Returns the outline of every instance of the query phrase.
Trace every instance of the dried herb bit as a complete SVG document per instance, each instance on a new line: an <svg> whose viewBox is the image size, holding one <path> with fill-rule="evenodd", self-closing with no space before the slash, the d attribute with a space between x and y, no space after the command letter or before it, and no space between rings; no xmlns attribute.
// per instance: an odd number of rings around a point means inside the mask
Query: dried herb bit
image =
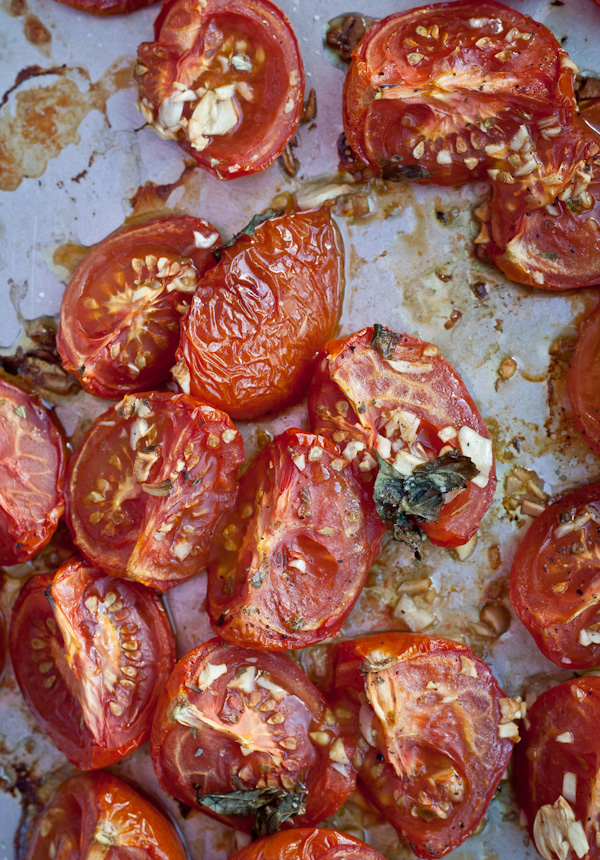
<svg viewBox="0 0 600 860"><path fill-rule="evenodd" d="M211 252L218 262L221 258L223 250L234 245L235 243L242 235L253 236L257 227L266 221L284 214L285 209L280 209L269 208L265 212L255 215L245 227L233 236L230 240Z"/></svg>
<svg viewBox="0 0 600 860"><path fill-rule="evenodd" d="M392 161L381 164L383 178L393 182L416 181L431 178L434 174L417 164L403 165Z"/></svg>
<svg viewBox="0 0 600 860"><path fill-rule="evenodd" d="M224 794L201 795L201 785L194 784L197 803L220 815L246 817L255 815L254 836L269 835L276 832L286 820L305 812L306 789L300 785L296 791L288 792L278 787L268 787L250 790L241 789Z"/></svg>
<svg viewBox="0 0 600 860"><path fill-rule="evenodd" d="M376 350L385 360L393 359L396 346L401 341L401 335L376 323L373 327L373 335L370 346Z"/></svg>
<svg viewBox="0 0 600 860"><path fill-rule="evenodd" d="M253 833L256 837L271 835L279 830L285 821L305 813L307 792L304 786L299 786L295 791L285 792L280 800L276 804L269 804L260 810L256 817Z"/></svg>

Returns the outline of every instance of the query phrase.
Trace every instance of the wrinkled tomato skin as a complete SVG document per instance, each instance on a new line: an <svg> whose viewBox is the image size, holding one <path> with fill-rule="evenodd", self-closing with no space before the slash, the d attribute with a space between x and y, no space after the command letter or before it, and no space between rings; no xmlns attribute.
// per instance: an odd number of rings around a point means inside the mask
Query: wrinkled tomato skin
<svg viewBox="0 0 600 860"><path fill-rule="evenodd" d="M11 565L29 560L49 542L64 511L64 485L66 462L64 443L48 411L38 404L21 389L0 378L0 565Z"/></svg>
<svg viewBox="0 0 600 860"><path fill-rule="evenodd" d="M513 760L513 786L517 802L526 816L528 829L536 846L535 819L541 807L554 805L563 792L563 782L566 772L576 776L576 798L567 802L574 814L574 818L582 824L590 848L585 854L586 860L598 860L600 853L596 837L599 827L600 808L597 792L597 774L600 767L600 742L597 729L600 718L600 677L580 677L560 684L543 693L528 710L525 729L522 740L517 746Z"/></svg>
<svg viewBox="0 0 600 860"><path fill-rule="evenodd" d="M600 644L592 642L585 646L578 641L584 630L597 631L600 615L597 606L597 596L600 567L598 552L600 548L600 484L596 483L566 495L551 505L531 524L516 553L511 570L510 598L517 614L529 631L544 655L558 665L571 669L582 669L597 666L600 658ZM577 521L587 510L591 515L581 527L561 535L555 531Z"/></svg>
<svg viewBox="0 0 600 860"><path fill-rule="evenodd" d="M590 447L600 454L600 366L597 359L600 352L600 304L583 322L579 330L578 340L571 361L567 377L567 389L576 425Z"/></svg>
<svg viewBox="0 0 600 860"><path fill-rule="evenodd" d="M302 113L304 93L304 69L296 37L285 14L269 0L208 0L201 8L192 0L166 0L155 23L155 41L139 45L135 76L140 95L142 114L165 137L175 140L199 165L219 179L226 180L263 171L279 156L295 133ZM176 121L176 125L164 124L165 103L173 109L169 99L181 92L173 83L179 83L193 93L200 87L208 89L233 84L236 88L234 100L237 123L225 134L204 134L209 143L201 148L195 147L190 136L189 121L201 98L185 103L180 117L188 121L185 129ZM245 56L250 64L250 69L234 68L231 61L240 41L246 42ZM243 87L250 87L249 99L244 94ZM224 57L225 72L218 59Z"/></svg>
<svg viewBox="0 0 600 860"><path fill-rule="evenodd" d="M70 462L67 478L67 506L66 519L76 545L88 560L110 575L135 580L164 591L197 574L204 568L212 542L220 532L220 525L235 502L238 489L237 472L244 459L243 441L226 414L188 395L163 392L151 392L140 396L129 395L97 419Z"/></svg>
<svg viewBox="0 0 600 860"><path fill-rule="evenodd" d="M293 791L303 784L307 792L305 812L286 821L282 827L314 826L337 810L355 787L356 775L348 759L349 750L341 736L338 722L328 707L325 699L300 668L284 655L241 648L213 639L190 652L178 662L160 697L152 727L151 748L153 762L161 788L182 802L240 830L251 832L254 817L221 814L198 803L199 796L262 788L268 785ZM248 670L253 676L247 690L228 686ZM334 767L330 756L331 744L342 750L346 762ZM310 733L328 731L329 744L322 746L311 738ZM214 680L202 681L208 665L217 667ZM267 688L260 685L261 679L272 686Z"/></svg>
<svg viewBox="0 0 600 860"><path fill-rule="evenodd" d="M61 785L54 793L34 823L29 838L25 860L45 860L53 856L66 860L83 860L87 857L106 856L112 860L124 860L133 856L141 860L187 860L187 853L175 828L163 813L125 782L109 773L76 774Z"/></svg>
<svg viewBox="0 0 600 860"><path fill-rule="evenodd" d="M360 595L371 565L379 551L384 526L373 508L372 483L365 481L325 438L291 429L280 435L263 450L241 481L239 499L209 563L208 610L213 628L221 637L236 644L276 650L288 650L313 644L337 633Z"/></svg>
<svg viewBox="0 0 600 860"><path fill-rule="evenodd" d="M349 441L362 442L373 459L378 442L378 422L386 423L381 414L400 408L411 412L421 420L417 442L424 447L432 460L445 446L458 447L457 437L444 442L436 435L443 427L467 425L485 438L490 438L485 423L459 375L435 346L408 335L393 335L399 339L394 354L398 359L430 368L427 372L405 374L395 371L371 345L374 330L371 326L341 340L331 341L325 345L309 394L308 405L311 430L331 440L344 439L338 444L342 452ZM496 484L495 467L493 462L486 487L479 487L471 482L459 495L443 505L438 522L425 522L418 524L434 544L450 547L464 544L476 533L482 518L492 503Z"/></svg>
<svg viewBox="0 0 600 860"><path fill-rule="evenodd" d="M385 860L379 853L362 841L346 833L322 828L303 828L282 832L259 839L235 853L229 860Z"/></svg>
<svg viewBox="0 0 600 860"><path fill-rule="evenodd" d="M144 224L121 229L95 246L77 267L65 291L62 301L57 346L65 369L73 373L88 393L109 399L120 399L124 394L148 390L169 378L179 338L180 319L188 308L191 296L199 279L216 262L209 249L220 245L220 234L208 221L185 215L176 215L165 218L156 218ZM195 233L205 247L197 247ZM181 272L185 272L186 285L181 282ZM171 276L164 273L172 267L175 273Z"/></svg>
<svg viewBox="0 0 600 860"><path fill-rule="evenodd" d="M80 11L100 16L107 16L130 13L137 10L154 4L158 0L58 0L56 1Z"/></svg>
<svg viewBox="0 0 600 860"><path fill-rule="evenodd" d="M328 208L271 218L256 228L253 236L241 235L233 246L224 250L220 264L204 276L183 322L177 357L190 374L190 392L227 411L234 419L252 420L280 410L300 399L314 370L314 355L332 334L338 317L342 274L341 242Z"/></svg>
<svg viewBox="0 0 600 860"><path fill-rule="evenodd" d="M173 634L161 600L152 590L136 583L113 580L75 557L61 566L56 573L33 576L22 589L13 611L9 635L10 655L19 687L38 724L76 768L91 770L108 766L136 749L149 737L152 718L158 697L175 661L175 644ZM111 650L118 641L118 654Z"/></svg>
<svg viewBox="0 0 600 860"><path fill-rule="evenodd" d="M474 831L489 805L510 759L513 742L497 734L502 716L500 702L507 701L487 665L459 642L417 634L390 633L342 643L339 647L335 681L338 698L337 714L346 710L350 716L339 721L357 745L362 762L357 764L360 789L407 841L417 857L438 858L457 847ZM396 719L381 722L379 714L391 713Z"/></svg>

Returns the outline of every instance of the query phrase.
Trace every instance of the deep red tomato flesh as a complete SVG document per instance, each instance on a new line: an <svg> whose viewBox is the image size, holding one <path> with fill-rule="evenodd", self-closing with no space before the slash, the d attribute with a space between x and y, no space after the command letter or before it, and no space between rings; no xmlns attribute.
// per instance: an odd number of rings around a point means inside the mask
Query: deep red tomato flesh
<svg viewBox="0 0 600 860"><path fill-rule="evenodd" d="M349 834L323 828L302 828L283 832L257 840L234 854L229 860L385 860L380 854L365 843Z"/></svg>

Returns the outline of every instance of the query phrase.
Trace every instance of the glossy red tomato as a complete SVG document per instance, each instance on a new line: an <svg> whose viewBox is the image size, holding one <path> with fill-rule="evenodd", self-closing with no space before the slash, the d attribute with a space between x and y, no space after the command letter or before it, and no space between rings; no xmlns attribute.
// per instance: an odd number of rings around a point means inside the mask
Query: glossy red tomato
<svg viewBox="0 0 600 860"><path fill-rule="evenodd" d="M295 132L302 112L304 91L304 71L296 37L284 13L269 0L205 0L200 4L192 0L166 0L155 24L155 41L140 44L135 74L140 96L139 106L144 118L163 138L176 140L199 164L220 179L229 179L263 170L281 153Z"/></svg>
<svg viewBox="0 0 600 860"><path fill-rule="evenodd" d="M515 740L520 737L514 719L520 715L520 702L505 697L486 664L459 642L414 634L389 633L340 644L335 682L340 701L335 713L349 714L340 721L356 742L360 788L388 821L406 838L418 857L438 858L457 847L472 833L486 811L508 763Z"/></svg>
<svg viewBox="0 0 600 860"><path fill-rule="evenodd" d="M302 828L282 832L259 839L235 853L229 860L384 860L383 856L360 840L346 833L322 828Z"/></svg>
<svg viewBox="0 0 600 860"><path fill-rule="evenodd" d="M17 387L0 378L0 565L9 565L27 561L49 542L64 511L64 495L65 455L63 441L48 411Z"/></svg>
<svg viewBox="0 0 600 860"><path fill-rule="evenodd" d="M513 764L513 784L516 797L526 817L528 828L538 852L544 857L584 858L588 860L598 860L600 853L598 834L600 830L600 806L597 789L597 775L600 768L600 741L597 729L600 718L600 678L584 677L568 681L543 693L528 711L523 741L516 748Z"/></svg>
<svg viewBox="0 0 600 860"><path fill-rule="evenodd" d="M342 271L340 240L328 209L321 209L270 219L258 226L252 236L241 235L231 247L224 250L220 264L204 277L194 297L188 314L182 323L181 340L177 354L180 363L174 374L184 389L225 410L235 418L253 419L281 409L300 398L314 368L314 354L332 334L338 316Z"/></svg>
<svg viewBox="0 0 600 860"><path fill-rule="evenodd" d="M376 453L401 475L415 474L415 469L449 451L459 450L473 461L479 473L464 489L447 495L437 521L419 522L419 526L435 544L457 547L473 537L492 501L496 484L493 451L487 427L460 377L435 346L408 335L400 335L386 328L365 328L343 340L332 341L325 345L319 368L313 379L308 405L312 430L336 442L345 458L357 460L359 469L367 473L377 468Z"/></svg>
<svg viewBox="0 0 600 860"><path fill-rule="evenodd" d="M138 9L152 5L158 0L57 0L57 1L80 11L102 16L130 13Z"/></svg>
<svg viewBox="0 0 600 860"><path fill-rule="evenodd" d="M165 218L157 218L143 225L122 229L95 246L75 270L63 296L57 346L65 368L76 375L85 389L94 395L116 399L127 393L147 390L168 378L179 337L180 318L186 311L200 278L216 262L210 251L220 245L220 234L209 222L189 216L176 215Z"/></svg>
<svg viewBox="0 0 600 860"><path fill-rule="evenodd" d="M139 581L164 591L204 569L213 534L220 534L221 523L234 503L237 492L237 470L245 458L241 436L224 413L188 395L153 392L138 397L129 395L97 419L70 462L67 480L67 521L75 542L85 557L108 574Z"/></svg>
<svg viewBox="0 0 600 860"><path fill-rule="evenodd" d="M159 700L152 729L151 746L153 761L162 788L178 799L238 829L265 835L285 826L313 826L335 812L355 787L355 774L336 719L319 691L287 656L244 649L214 639L188 653L175 668Z"/></svg>
<svg viewBox="0 0 600 860"><path fill-rule="evenodd" d="M344 88L344 126L347 139L355 154L377 172L393 179L418 179L448 186L486 177L493 156L518 133L522 123L535 123L556 114L562 123L569 123L575 115L574 66L549 30L527 16L498 3L462 0L395 13L374 25L355 49Z"/></svg>
<svg viewBox="0 0 600 860"><path fill-rule="evenodd" d="M175 643L169 622L159 596L144 586L106 576L75 557L61 566L56 574L35 575L26 583L15 605L11 621L9 645L13 665L19 686L39 725L76 767L85 770L103 767L124 757L147 739L158 695L170 673L175 659Z"/></svg>
<svg viewBox="0 0 600 860"><path fill-rule="evenodd" d="M581 324L577 343L567 376L567 389L576 425L590 447L600 453L600 366L598 359L600 352L600 304Z"/></svg>
<svg viewBox="0 0 600 860"><path fill-rule="evenodd" d="M138 860L187 860L187 853L174 826L157 808L126 783L109 773L74 775L60 786L50 799L36 820L30 834L26 860L46 860L53 857L62 860L81 860L104 857L114 860L127 860L134 857Z"/></svg>
<svg viewBox="0 0 600 860"><path fill-rule="evenodd" d="M239 498L212 556L209 566L208 609L214 629L226 640L273 650L303 647L336 634L349 614L363 587L370 567L379 550L384 526L375 513L371 490L351 464L325 439L297 430L287 430L266 447L242 479Z"/></svg>

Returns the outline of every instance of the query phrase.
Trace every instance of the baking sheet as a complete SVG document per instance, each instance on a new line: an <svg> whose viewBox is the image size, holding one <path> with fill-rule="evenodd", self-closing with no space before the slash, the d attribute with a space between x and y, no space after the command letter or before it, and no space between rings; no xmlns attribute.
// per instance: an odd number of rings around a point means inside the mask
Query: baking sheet
<svg viewBox="0 0 600 860"><path fill-rule="evenodd" d="M377 321L435 342L461 373L489 426L498 459L499 481L494 507L484 520L473 555L461 562L454 553L428 545L424 563L414 562L404 548L387 543L361 599L344 628L343 636L404 626L397 604L404 580L429 576L432 588L416 600L436 617L427 631L463 639L491 664L506 693L513 696L569 677L543 658L514 615L508 632L496 641L481 635L479 612L486 599L503 600L515 545L530 519L519 512L519 502L505 493L504 478L517 467L533 470L548 497L600 475L599 463L572 426L563 384L569 352L578 325L597 301L594 290L549 295L510 284L496 270L471 258L470 241L475 233L470 211L486 194L485 183L454 189L376 183L359 190L369 202L369 215L354 218L351 197L342 198L335 210L346 248L346 292L340 325L343 335ZM211 220L227 238L281 194L292 192L305 202L325 185L339 183L335 142L341 130L340 106L343 75L323 57L322 34L326 20L350 9L340 0L279 0L297 32L307 72L307 89L316 89L318 109L315 125L299 127L299 174L292 180L277 163L261 175L220 183L200 170L186 170L182 150L143 127L130 77L138 42L150 39L157 7L113 19L95 19L48 0L0 0L0 232L0 346L9 351L20 335L23 321L58 312L64 284L82 252L134 215L150 210L194 213ZM37 728L19 696L9 666L0 693L0 858L14 857L14 835L27 812L71 771L69 764ZM511 5L550 26L583 72L600 73L597 51L600 11L590 0L512 0ZM156 784L146 746L111 770L128 778L165 803L181 827L194 860L222 860L247 839L195 812L184 820L176 803L166 799ZM504 783L480 831L450 857L522 860L535 856ZM202 575L168 593L181 655L211 635L203 608L205 579ZM373 843L390 860L409 857L392 829L363 808L358 794L331 822ZM81 393L74 404L57 401L57 412L68 433L80 435L87 420L110 405ZM272 420L240 426L250 457L258 446L258 430L307 425L302 404ZM406 0L365 0L360 11L379 17L414 5ZM5 610L18 593L19 579L6 578L0 598ZM505 382L497 375L503 358L516 361L516 374ZM306 657L306 666L318 667L318 648Z"/></svg>

